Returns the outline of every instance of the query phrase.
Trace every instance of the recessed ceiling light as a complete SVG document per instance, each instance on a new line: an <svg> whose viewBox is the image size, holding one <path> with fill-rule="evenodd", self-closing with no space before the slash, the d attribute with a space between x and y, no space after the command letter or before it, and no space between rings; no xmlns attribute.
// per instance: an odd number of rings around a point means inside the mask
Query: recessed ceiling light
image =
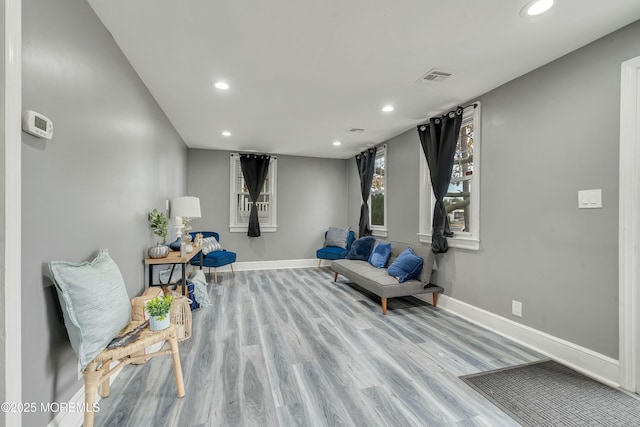
<svg viewBox="0 0 640 427"><path fill-rule="evenodd" d="M333 144L334 146L338 146L342 144L341 143L340 141L334 141Z"/></svg>
<svg viewBox="0 0 640 427"><path fill-rule="evenodd" d="M394 107L390 105L386 105L388 106L384 106L382 109L383 112L390 112L394 110Z"/></svg>
<svg viewBox="0 0 640 427"><path fill-rule="evenodd" d="M225 82L221 81L219 81L214 84L214 86L217 88L221 90L225 90L229 89L229 85Z"/></svg>
<svg viewBox="0 0 640 427"><path fill-rule="evenodd" d="M227 131L224 131L221 133L222 135L227 137L232 135L231 132Z"/></svg>
<svg viewBox="0 0 640 427"><path fill-rule="evenodd" d="M525 17L530 16L534 16L539 15L549 10L554 4L554 0L534 0L526 4L521 10L520 14Z"/></svg>

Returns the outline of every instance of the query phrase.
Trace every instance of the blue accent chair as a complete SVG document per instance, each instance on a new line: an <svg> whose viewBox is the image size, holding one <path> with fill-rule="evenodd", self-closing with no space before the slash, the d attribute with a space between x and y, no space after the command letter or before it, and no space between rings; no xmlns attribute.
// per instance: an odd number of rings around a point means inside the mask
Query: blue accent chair
<svg viewBox="0 0 640 427"><path fill-rule="evenodd" d="M236 262L236 253L225 249L222 250L211 252L203 256L203 267L214 268L214 282L218 283L217 268L228 265L230 265L232 273L235 277L235 273L233 269L233 263ZM215 237L218 242L220 242L219 233L208 231L201 231L197 232L191 232L192 239L194 239L196 234L202 233L204 239L211 236ZM192 265L200 266L200 262L199 257L194 257L191 262Z"/></svg>
<svg viewBox="0 0 640 427"><path fill-rule="evenodd" d="M326 246L317 250L316 252L316 256L319 260L317 268L319 268L323 259L327 260L331 260L344 259L348 253L355 238L355 232L352 230L350 230L348 235L346 248L337 247L333 246ZM324 236L326 240L327 232L325 232Z"/></svg>

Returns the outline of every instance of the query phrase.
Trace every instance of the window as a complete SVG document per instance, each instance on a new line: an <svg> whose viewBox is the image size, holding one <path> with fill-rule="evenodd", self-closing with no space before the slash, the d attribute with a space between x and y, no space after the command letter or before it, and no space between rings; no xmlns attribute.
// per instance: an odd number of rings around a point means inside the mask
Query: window
<svg viewBox="0 0 640 427"><path fill-rule="evenodd" d="M230 156L230 223L229 228L230 232L247 232L250 210L252 205L242 172L240 161L240 157L237 153ZM260 224L260 230L263 232L275 232L277 228L276 217L276 189L277 161L276 157L271 157L268 174L264 186L256 203L258 211L258 216Z"/></svg>
<svg viewBox="0 0 640 427"><path fill-rule="evenodd" d="M387 172L386 167L387 163L387 146L384 145L377 148L375 162L374 174L371 187L369 203L370 209L370 221L372 234L378 236L383 237L387 237L387 200L386 196L387 180Z"/></svg>
<svg viewBox="0 0 640 427"><path fill-rule="evenodd" d="M479 230L480 226L479 217L480 176L479 172L480 156L480 103L476 101L475 106L466 107L463 113L463 118L454 158L454 163L449 188L444 200L454 237L448 239L449 247L479 250ZM424 243L431 243L431 220L435 203L435 199L431 190L428 166L420 146L420 228L419 233L420 241Z"/></svg>

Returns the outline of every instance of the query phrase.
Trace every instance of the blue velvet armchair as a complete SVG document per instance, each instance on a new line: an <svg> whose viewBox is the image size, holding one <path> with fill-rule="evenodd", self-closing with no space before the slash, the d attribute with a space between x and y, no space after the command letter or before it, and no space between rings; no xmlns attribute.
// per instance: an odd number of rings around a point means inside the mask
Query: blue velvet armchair
<svg viewBox="0 0 640 427"><path fill-rule="evenodd" d="M352 230L350 230L348 235L346 248L344 248L333 246L326 246L317 250L316 252L316 256L319 260L317 268L319 268L323 259L326 260L331 260L344 259L348 253L355 238L355 232ZM327 232L324 233L325 240L327 236Z"/></svg>
<svg viewBox="0 0 640 427"><path fill-rule="evenodd" d="M218 283L217 268L228 265L230 265L231 271L234 276L233 263L236 262L236 253L225 249L222 250L211 252L203 256L203 267L214 268L214 282ZM191 232L192 239L194 239L196 234L202 233L204 239L211 236L215 237L218 242L220 242L219 233L210 231L201 231L197 232ZM199 257L195 257L191 262L192 265L200 265Z"/></svg>

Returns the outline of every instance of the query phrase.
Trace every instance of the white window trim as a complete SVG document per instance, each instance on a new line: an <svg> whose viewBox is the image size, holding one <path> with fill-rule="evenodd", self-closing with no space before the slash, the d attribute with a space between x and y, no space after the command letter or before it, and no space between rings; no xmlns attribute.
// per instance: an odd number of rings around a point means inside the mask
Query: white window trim
<svg viewBox="0 0 640 427"><path fill-rule="evenodd" d="M387 210L388 202L388 163L388 149L387 144L385 144L378 147L377 146L376 157L380 149L384 150L385 170L385 175L384 177L385 181L384 204L384 226L376 226L372 225L370 226L372 235L379 237L388 237L388 208ZM369 222L371 225L371 194L368 201L369 207Z"/></svg>
<svg viewBox="0 0 640 427"><path fill-rule="evenodd" d="M235 182L236 174L236 162L239 157L237 153L230 154L230 200L229 207L230 211L229 222L229 231L233 233L248 232L248 224L239 224L235 222L237 217L237 207ZM269 193L271 196L269 200L271 212L270 211L271 221L268 225L260 223L260 232L277 232L277 196L276 192L277 188L277 158L272 155L269 167L269 175L270 189Z"/></svg>
<svg viewBox="0 0 640 427"><path fill-rule="evenodd" d="M473 227L471 232L455 232L455 236L447 238L449 247L476 251L480 249L480 194L481 190L480 179L481 175L480 168L480 157L482 149L481 140L481 129L480 102L474 102L476 108L468 107L463 114L463 121L472 114L474 122L473 183L474 189L470 202L471 223ZM432 216L435 205L435 198L433 194L427 162L421 146L419 146L420 166L420 182L419 205L420 209L419 220L419 231L418 236L421 243L432 244Z"/></svg>

